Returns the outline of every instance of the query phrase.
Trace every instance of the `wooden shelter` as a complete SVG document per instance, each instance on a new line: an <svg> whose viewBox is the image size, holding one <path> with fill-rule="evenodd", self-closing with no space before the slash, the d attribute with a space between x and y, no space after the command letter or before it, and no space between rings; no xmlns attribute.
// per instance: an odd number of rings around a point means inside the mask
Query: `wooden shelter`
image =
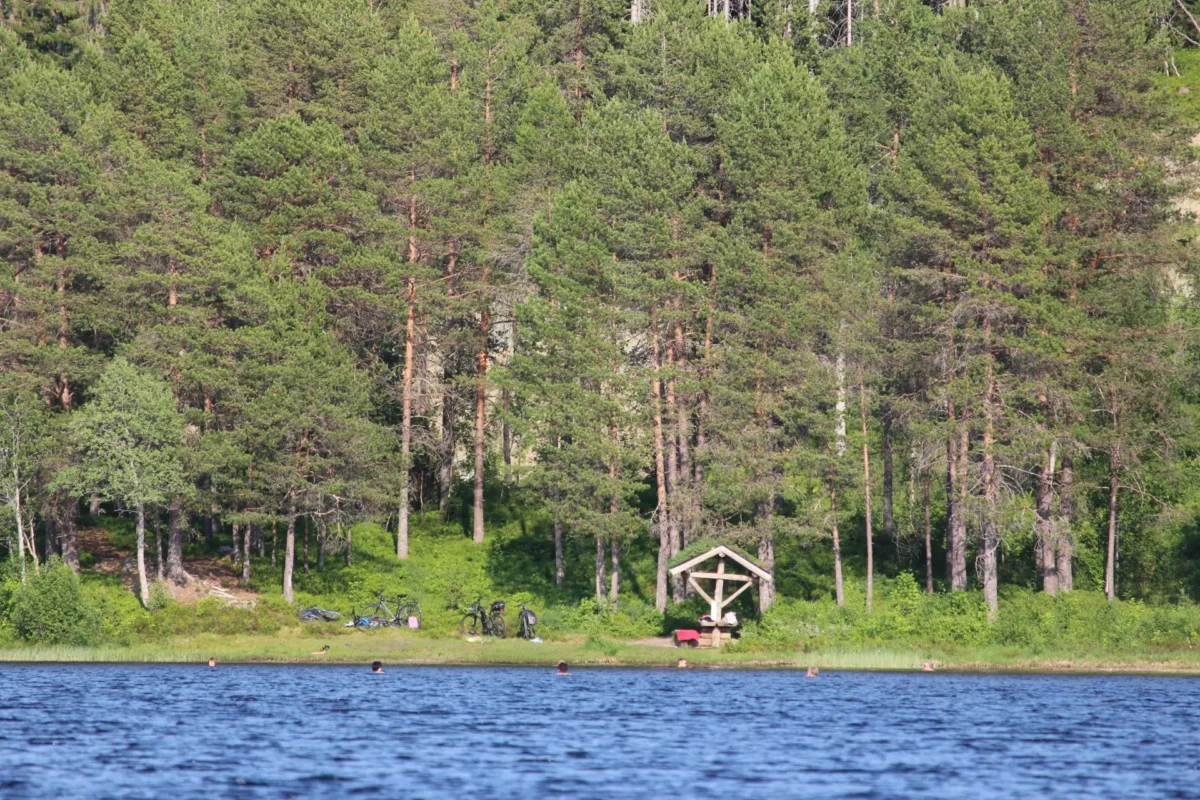
<svg viewBox="0 0 1200 800"><path fill-rule="evenodd" d="M773 576L750 558L725 545L717 544L693 556L670 568L670 575L687 574L687 584L710 604L709 620L701 621L701 646L719 647L728 640L736 626L724 623L723 618L726 608L757 581L761 584L773 582ZM730 584L731 592L726 594L726 584ZM707 591L702 582L706 583L711 591ZM738 567L745 571L736 571Z"/></svg>

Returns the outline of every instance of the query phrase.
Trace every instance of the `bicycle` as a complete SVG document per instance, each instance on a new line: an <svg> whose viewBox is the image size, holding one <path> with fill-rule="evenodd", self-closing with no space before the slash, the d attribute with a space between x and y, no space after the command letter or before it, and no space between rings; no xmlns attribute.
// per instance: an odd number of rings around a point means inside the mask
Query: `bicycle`
<svg viewBox="0 0 1200 800"><path fill-rule="evenodd" d="M334 611L320 608L316 606L302 609L299 611L301 621L306 622L333 622L340 619L340 614Z"/></svg>
<svg viewBox="0 0 1200 800"><path fill-rule="evenodd" d="M417 601L411 600L405 595L402 594L397 596L395 600L396 606L396 611L394 619L395 624L400 627L414 627L420 629L422 622L422 611ZM416 626L411 626L410 620L415 618L416 622Z"/></svg>
<svg viewBox="0 0 1200 800"><path fill-rule="evenodd" d="M397 613L393 612L386 602L383 590L379 590L375 601L366 608L367 615L378 619L385 625L393 625L398 624L398 620Z"/></svg>
<svg viewBox="0 0 1200 800"><path fill-rule="evenodd" d="M537 618L535 613L531 610L527 608L526 604L522 603L519 615L519 623L520 637L527 640L531 640L537 637L536 630Z"/></svg>
<svg viewBox="0 0 1200 800"><path fill-rule="evenodd" d="M388 620L373 615L359 616L356 611L352 610L351 620L345 623L344 627L359 629L374 629L384 627L388 624Z"/></svg>
<svg viewBox="0 0 1200 800"><path fill-rule="evenodd" d="M467 613L463 617L460 624L461 629L464 635L490 635L504 639L508 630L503 616L505 605L504 601L496 601L492 603L489 610L484 611L482 598L469 605Z"/></svg>

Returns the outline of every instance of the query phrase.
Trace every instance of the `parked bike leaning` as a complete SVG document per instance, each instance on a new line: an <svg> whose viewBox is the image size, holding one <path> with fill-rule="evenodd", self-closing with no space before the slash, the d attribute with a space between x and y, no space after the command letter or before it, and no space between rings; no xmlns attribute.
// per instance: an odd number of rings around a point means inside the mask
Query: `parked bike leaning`
<svg viewBox="0 0 1200 800"><path fill-rule="evenodd" d="M470 605L460 624L461 629L464 635L489 635L504 639L508 630L503 616L505 605L504 601L494 601L488 610L484 609L482 597Z"/></svg>
<svg viewBox="0 0 1200 800"><path fill-rule="evenodd" d="M522 602L519 617L519 634L522 639L531 640L537 638L536 630L537 618L535 613Z"/></svg>

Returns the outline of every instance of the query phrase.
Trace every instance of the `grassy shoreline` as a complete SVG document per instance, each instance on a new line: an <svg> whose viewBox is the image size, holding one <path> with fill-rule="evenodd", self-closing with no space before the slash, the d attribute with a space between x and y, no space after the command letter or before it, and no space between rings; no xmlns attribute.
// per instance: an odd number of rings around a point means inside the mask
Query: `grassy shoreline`
<svg viewBox="0 0 1200 800"><path fill-rule="evenodd" d="M642 643L575 638L533 643L517 640L470 642L456 638L440 638L401 631L330 633L323 637L306 630L269 635L204 635L130 646L68 647L0 647L0 663L205 663L210 655L222 663L299 664L363 664L377 659L393 665L519 666L549 667L562 658L575 666L604 667L671 667L683 656L695 667L717 669L802 669L812 665L825 670L872 671L918 671L928 658L943 672L1040 673L1084 673L1200 675L1200 652L1031 653L1012 648L975 648L958 651L896 647L870 647L804 652L798 650L741 652L680 649ZM331 650L323 656L313 652L328 643Z"/></svg>

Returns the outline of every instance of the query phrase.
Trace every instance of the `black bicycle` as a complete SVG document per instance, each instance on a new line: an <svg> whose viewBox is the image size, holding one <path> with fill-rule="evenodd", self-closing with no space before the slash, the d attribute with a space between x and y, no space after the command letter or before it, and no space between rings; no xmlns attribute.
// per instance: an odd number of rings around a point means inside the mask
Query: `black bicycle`
<svg viewBox="0 0 1200 800"><path fill-rule="evenodd" d="M414 627L418 629L422 626L422 611L417 601L409 598L403 594L397 596L395 600L396 606L396 612L394 618L394 624L399 627ZM417 624L414 626L410 623L414 618Z"/></svg>
<svg viewBox="0 0 1200 800"><path fill-rule="evenodd" d="M531 610L527 608L526 604L522 603L519 618L519 625L520 637L527 640L531 640L537 637L536 630L537 618L535 613Z"/></svg>
<svg viewBox="0 0 1200 800"><path fill-rule="evenodd" d="M461 629L464 635L489 635L504 639L508 630L503 616L505 605L504 601L494 601L488 610L484 610L482 598L471 604L461 621Z"/></svg>
<svg viewBox="0 0 1200 800"><path fill-rule="evenodd" d="M332 622L340 619L340 614L334 611L320 608L316 606L301 609L299 613L301 621L306 622Z"/></svg>

